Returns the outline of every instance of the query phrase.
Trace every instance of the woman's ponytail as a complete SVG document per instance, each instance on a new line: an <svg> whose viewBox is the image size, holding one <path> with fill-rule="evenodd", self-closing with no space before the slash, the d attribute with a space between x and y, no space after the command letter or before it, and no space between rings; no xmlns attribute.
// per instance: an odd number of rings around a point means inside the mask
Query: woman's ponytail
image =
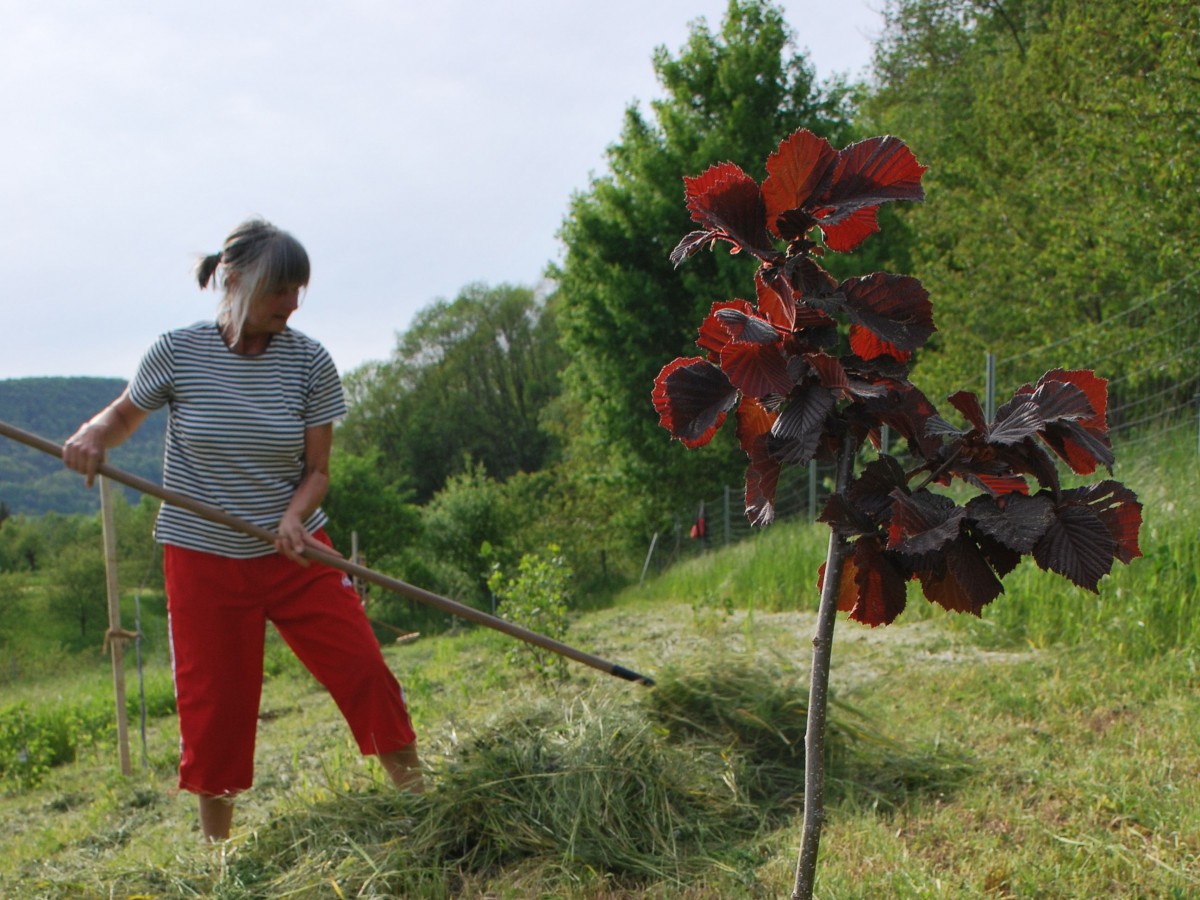
<svg viewBox="0 0 1200 900"><path fill-rule="evenodd" d="M208 286L222 260L222 252L203 257L198 262L196 266L195 271L200 288L203 289Z"/></svg>

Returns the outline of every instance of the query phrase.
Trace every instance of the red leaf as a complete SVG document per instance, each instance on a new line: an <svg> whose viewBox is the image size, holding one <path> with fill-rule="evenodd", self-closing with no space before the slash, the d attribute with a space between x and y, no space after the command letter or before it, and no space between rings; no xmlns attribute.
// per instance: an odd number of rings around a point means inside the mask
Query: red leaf
<svg viewBox="0 0 1200 900"><path fill-rule="evenodd" d="M680 358L665 366L656 378L652 398L660 417L660 424L689 448L701 446L709 442L737 400L737 391L719 368L700 358Z"/></svg>
<svg viewBox="0 0 1200 900"><path fill-rule="evenodd" d="M753 307L747 301L737 299L728 301L714 303L709 314L700 327L697 345L718 357L725 345L730 339L731 335L728 325L718 314L721 310L730 309L737 310L745 314L753 314Z"/></svg>
<svg viewBox="0 0 1200 900"><path fill-rule="evenodd" d="M782 412L772 428L773 452L782 462L803 465L811 461L816 452L824 427L826 415L834 408L834 398L827 389L814 385L797 387L791 395L787 406Z"/></svg>
<svg viewBox="0 0 1200 900"><path fill-rule="evenodd" d="M1054 518L1054 502L1048 494L1040 493L1033 497L1017 494L1006 495L998 498L980 496L971 500L966 507L969 519L979 531L1011 549L1023 554L1030 553L1035 545L1047 531Z"/></svg>
<svg viewBox="0 0 1200 900"><path fill-rule="evenodd" d="M841 252L852 250L878 228L874 212L881 203L899 200L921 201L925 197L920 182L927 167L920 165L904 142L892 136L872 138L850 145L838 153L837 160L821 193L813 202L816 216L829 248Z"/></svg>
<svg viewBox="0 0 1200 900"><path fill-rule="evenodd" d="M1042 434L1043 440L1078 474L1092 474L1100 464L1110 469L1114 460L1106 425L1107 381L1086 370L1066 371L1057 369L1046 373L1039 381L1033 395L1040 403L1047 426Z"/></svg>
<svg viewBox="0 0 1200 900"><path fill-rule="evenodd" d="M995 495L1002 495L1010 493L1016 493L1028 495L1029 491L1028 481L1021 475L993 475L974 472L973 477L984 489Z"/></svg>
<svg viewBox="0 0 1200 900"><path fill-rule="evenodd" d="M849 331L849 339L851 351L864 360L870 360L885 356L889 356L901 362L907 362L911 357L911 352L901 350L891 343L881 339L868 329L858 324L851 324Z"/></svg>
<svg viewBox="0 0 1200 900"><path fill-rule="evenodd" d="M859 476L846 493L856 508L864 512L877 522L883 522L889 519L894 498L891 493L896 490L905 491L906 480L905 472L895 458L889 455L881 457L867 464Z"/></svg>
<svg viewBox="0 0 1200 900"><path fill-rule="evenodd" d="M840 308L853 322L866 328L882 340L901 350L914 350L926 342L936 329L932 317L932 307L928 293L918 279L908 276L876 273L866 276L847 279L838 286L838 292L845 296ZM836 308L839 304L831 298L828 302Z"/></svg>
<svg viewBox="0 0 1200 900"><path fill-rule="evenodd" d="M1028 438L1040 433L1045 426L1038 404L1030 398L1015 398L1000 408L992 425L985 432L987 442L1004 446L1018 444Z"/></svg>
<svg viewBox="0 0 1200 900"><path fill-rule="evenodd" d="M1142 522L1142 507L1134 492L1118 482L1106 480L1096 484L1064 493L1065 498L1077 497L1093 511L1108 530L1115 543L1115 558L1128 565L1135 558L1142 556L1138 542L1139 533Z"/></svg>
<svg viewBox="0 0 1200 900"><path fill-rule="evenodd" d="M919 389L907 382L889 382L890 389L883 398L864 397L863 402L867 412L877 417L880 422L889 426L906 439L911 446L920 449L921 455L927 458L934 458L943 444L942 437L930 431L930 424L937 419L937 410Z"/></svg>
<svg viewBox="0 0 1200 900"><path fill-rule="evenodd" d="M788 374L787 363L779 344L764 345L731 340L721 352L720 362L730 381L746 395L756 398L762 398L773 394L786 396L794 386L794 381Z"/></svg>
<svg viewBox="0 0 1200 900"><path fill-rule="evenodd" d="M808 206L814 194L824 182L829 171L838 158L838 154L825 138L819 137L807 129L801 129L783 140L776 151L768 157L766 167L768 174L762 186L762 195L765 202L768 223L772 231L782 236L775 219L783 213Z"/></svg>
<svg viewBox="0 0 1200 900"><path fill-rule="evenodd" d="M672 251L669 257L674 267L678 268L684 261L713 243L714 237L712 231L702 230L696 230L688 233L676 246Z"/></svg>
<svg viewBox="0 0 1200 900"><path fill-rule="evenodd" d="M1055 369L1045 374L1038 384L1053 380L1073 384L1084 392L1094 412L1092 416L1084 420L1082 424L1089 429L1107 429L1106 417L1107 399L1107 380L1088 370L1069 370Z"/></svg>
<svg viewBox="0 0 1200 900"><path fill-rule="evenodd" d="M840 361L836 358L823 353L804 354L804 359L816 373L822 386L828 389L837 396L850 396L850 383L846 372Z"/></svg>
<svg viewBox="0 0 1200 900"><path fill-rule="evenodd" d="M856 601L849 613L850 618L872 627L893 622L906 606L906 579L895 567L883 552L879 539L867 535L856 541L853 559L854 583L856 587Z"/></svg>
<svg viewBox="0 0 1200 900"><path fill-rule="evenodd" d="M695 220L714 238L728 241L734 245L734 252L744 249L761 259L778 257L767 230L765 206L757 182L734 163L726 162L710 168L699 177L684 177L687 206ZM690 235L685 241L692 247L699 242L699 238Z"/></svg>
<svg viewBox="0 0 1200 900"><path fill-rule="evenodd" d="M949 611L964 612L979 615L983 607L1003 593L1003 586L988 562L974 543L965 536L961 536L948 546L943 556L930 568L917 572L926 597Z"/></svg>
<svg viewBox="0 0 1200 900"><path fill-rule="evenodd" d="M897 550L907 555L918 556L939 551L959 536L967 512L948 498L924 490L911 495L898 488L892 494L891 520L889 528L888 549Z"/></svg>
<svg viewBox="0 0 1200 900"><path fill-rule="evenodd" d="M753 399L743 397L736 414L738 440L750 460L746 475L745 506L747 516L753 525L768 525L774 518L774 499L781 469L780 462L770 455L770 430L779 414L766 409Z"/></svg>
<svg viewBox="0 0 1200 900"><path fill-rule="evenodd" d="M870 235L880 231L877 218L877 207L868 207L855 210L846 215L835 225L818 219L818 223L822 228L825 244L831 251L844 253L853 251Z"/></svg>
<svg viewBox="0 0 1200 900"><path fill-rule="evenodd" d="M1116 544L1108 529L1095 512L1083 505L1069 504L1055 509L1055 515L1046 532L1033 549L1033 557L1040 567L1063 575L1076 584L1098 594L1098 581L1111 570Z"/></svg>
<svg viewBox="0 0 1200 900"><path fill-rule="evenodd" d="M957 409L980 434L986 434L988 430L985 414L976 395L968 391L959 391L949 397L948 402Z"/></svg>
<svg viewBox="0 0 1200 900"><path fill-rule="evenodd" d="M791 287L778 270L768 270L771 274L769 279L760 268L755 277L758 310L771 323L786 330L791 330L795 324L796 304Z"/></svg>
<svg viewBox="0 0 1200 900"><path fill-rule="evenodd" d="M844 561L842 573L838 588L837 611L850 612L858 602L858 590L855 578L856 572L853 561L853 556L849 553ZM826 563L821 563L818 572L817 589L819 593L823 593L826 568Z"/></svg>

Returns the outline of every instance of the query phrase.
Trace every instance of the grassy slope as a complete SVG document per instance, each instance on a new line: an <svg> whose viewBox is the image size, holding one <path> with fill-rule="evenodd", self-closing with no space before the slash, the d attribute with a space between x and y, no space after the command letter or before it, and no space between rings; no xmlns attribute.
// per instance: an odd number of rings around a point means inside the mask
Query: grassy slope
<svg viewBox="0 0 1200 900"><path fill-rule="evenodd" d="M1193 896L1200 891L1200 701L1193 635L1197 619L1197 513L1171 501L1196 494L1194 461L1161 490L1136 472L1125 475L1149 502L1143 559L1103 588L1100 599L1022 570L984 622L931 613L917 597L897 625L874 631L839 621L834 657L837 695L885 737L863 740L837 764L818 884L822 897L998 897ZM476 631L386 649L407 688L436 787L420 802L392 796L374 768L358 760L332 703L274 647L275 676L266 684L256 787L239 805L236 836L221 852L199 847L191 798L173 791L175 728L169 717L151 722L149 770L123 780L107 747L91 751L36 790L0 800L0 896L385 896L406 882L421 896L782 896L790 889L799 821L786 797L759 795L764 815L752 835L730 825L728 841L709 835L701 853L681 837L677 859L652 842L662 871L586 864L585 835L547 835L545 847L507 856L507 864L451 874L446 856L412 857L444 819L453 830L467 830L519 800L497 827L516 843L523 833L520 786L502 767L486 777L468 764L487 747L488 724L501 720L518 755L546 731L513 731L514 720L565 732L546 717L587 724L592 745L624 730L658 742L665 728L644 725L649 691L580 668L558 689L533 687L502 662L505 637ZM778 680L804 679L811 628L807 599L824 538L820 529L782 528L681 567L575 622L568 642L671 684L674 672L704 665L712 685L744 666L770 665ZM713 794L731 754L689 744L684 755L653 744L672 764L635 773L651 795L690 758L698 761L689 778ZM108 679L100 661L86 680ZM551 785L561 773L546 771L537 780ZM748 777L730 764L725 780ZM464 785L483 805L465 803ZM64 679L50 693L71 694ZM22 694L6 685L4 703Z"/></svg>

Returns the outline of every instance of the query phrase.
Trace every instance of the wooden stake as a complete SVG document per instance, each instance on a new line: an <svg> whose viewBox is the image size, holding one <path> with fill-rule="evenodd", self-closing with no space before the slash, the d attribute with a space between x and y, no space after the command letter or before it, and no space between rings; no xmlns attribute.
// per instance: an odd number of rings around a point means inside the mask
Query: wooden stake
<svg viewBox="0 0 1200 900"><path fill-rule="evenodd" d="M117 573L117 559L116 538L112 506L110 479L100 475L99 480L109 619L109 629L106 641L111 647L119 755L122 774L128 777L132 772L129 747L126 696L123 661L124 643L121 627L119 585Z"/></svg>

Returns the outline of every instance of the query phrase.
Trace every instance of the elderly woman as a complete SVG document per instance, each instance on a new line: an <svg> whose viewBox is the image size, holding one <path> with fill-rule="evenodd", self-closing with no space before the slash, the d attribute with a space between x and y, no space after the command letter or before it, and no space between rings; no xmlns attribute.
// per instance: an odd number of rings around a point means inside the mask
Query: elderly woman
<svg viewBox="0 0 1200 900"><path fill-rule="evenodd" d="M350 581L337 570L305 559L306 548L330 549L320 505L328 486L333 423L346 412L336 366L322 345L288 326L309 278L309 257L297 239L262 220L247 221L231 232L220 252L201 259L196 270L201 289L213 282L224 289L216 319L163 334L149 349L123 395L81 427L63 446L64 464L86 475L89 487L107 450L125 441L154 409L169 406L163 485L278 533L274 547L169 504L162 505L154 533L163 546L171 648L181 736L180 787L198 795L201 829L209 841L228 838L235 795L251 786L266 622L271 621L298 657L329 691L345 717L363 754L376 754L395 784L419 792L423 785L415 737L400 686L386 664Z"/></svg>

